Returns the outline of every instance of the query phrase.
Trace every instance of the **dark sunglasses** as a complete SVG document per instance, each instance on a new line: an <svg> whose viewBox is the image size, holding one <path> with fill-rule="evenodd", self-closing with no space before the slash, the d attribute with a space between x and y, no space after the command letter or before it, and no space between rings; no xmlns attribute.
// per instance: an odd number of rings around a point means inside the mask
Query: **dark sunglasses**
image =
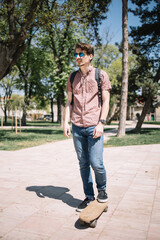
<svg viewBox="0 0 160 240"><path fill-rule="evenodd" d="M82 52L78 53L74 53L74 56L75 58L78 57L79 54L79 57L83 57L84 55L84 53Z"/></svg>

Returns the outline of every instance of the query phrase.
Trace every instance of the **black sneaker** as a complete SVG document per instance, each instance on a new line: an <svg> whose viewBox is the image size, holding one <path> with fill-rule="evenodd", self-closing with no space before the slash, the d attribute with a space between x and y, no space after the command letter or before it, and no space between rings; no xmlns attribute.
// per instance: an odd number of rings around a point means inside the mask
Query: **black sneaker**
<svg viewBox="0 0 160 240"><path fill-rule="evenodd" d="M97 200L101 203L107 202L108 200L108 196L106 192L104 191L106 190L99 190L98 193Z"/></svg>
<svg viewBox="0 0 160 240"><path fill-rule="evenodd" d="M95 200L94 196L92 199L90 199L86 198L78 207L76 210L78 212L80 212L88 206L91 202Z"/></svg>

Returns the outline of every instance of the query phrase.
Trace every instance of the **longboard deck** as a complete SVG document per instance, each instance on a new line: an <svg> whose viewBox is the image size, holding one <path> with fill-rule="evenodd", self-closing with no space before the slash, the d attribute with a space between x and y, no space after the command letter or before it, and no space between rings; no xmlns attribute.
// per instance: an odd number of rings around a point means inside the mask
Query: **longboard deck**
<svg viewBox="0 0 160 240"><path fill-rule="evenodd" d="M108 202L102 203L101 203L96 200L95 200L89 204L80 214L79 218L80 220L85 222L86 223L92 223L90 222L98 218L103 212L107 207L108 206Z"/></svg>

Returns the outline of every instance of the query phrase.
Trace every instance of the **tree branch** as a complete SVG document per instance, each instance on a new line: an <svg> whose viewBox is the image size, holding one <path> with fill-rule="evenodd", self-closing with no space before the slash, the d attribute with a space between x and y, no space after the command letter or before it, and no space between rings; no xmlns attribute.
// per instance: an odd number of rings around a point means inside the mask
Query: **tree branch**
<svg viewBox="0 0 160 240"><path fill-rule="evenodd" d="M35 13L36 14L38 10L41 6L44 1L45 0L33 0L31 5L30 6L30 7L26 15L25 16L26 21L22 24L22 31L26 31L25 30L30 28L30 25L33 21L35 17Z"/></svg>
<svg viewBox="0 0 160 240"><path fill-rule="evenodd" d="M14 0L8 0L7 9L8 20L9 26L9 33L10 37L9 35L10 40L13 40L15 38L16 30L15 20L14 13Z"/></svg>

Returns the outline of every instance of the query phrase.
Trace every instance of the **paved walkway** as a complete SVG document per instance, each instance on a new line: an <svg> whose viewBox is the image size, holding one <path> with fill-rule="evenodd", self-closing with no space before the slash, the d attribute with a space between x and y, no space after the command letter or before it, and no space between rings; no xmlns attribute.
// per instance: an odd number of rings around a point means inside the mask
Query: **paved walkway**
<svg viewBox="0 0 160 240"><path fill-rule="evenodd" d="M13 152L0 151L0 238L4 240L80 240L84 239L89 240L160 240L160 144L154 145L136 146L109 148L104 148L104 161L108 175L109 208L107 213L102 214L95 229L79 226L78 219L79 214L74 209L84 197L79 172L78 164L71 139L59 142L51 143L40 146Z"/></svg>

